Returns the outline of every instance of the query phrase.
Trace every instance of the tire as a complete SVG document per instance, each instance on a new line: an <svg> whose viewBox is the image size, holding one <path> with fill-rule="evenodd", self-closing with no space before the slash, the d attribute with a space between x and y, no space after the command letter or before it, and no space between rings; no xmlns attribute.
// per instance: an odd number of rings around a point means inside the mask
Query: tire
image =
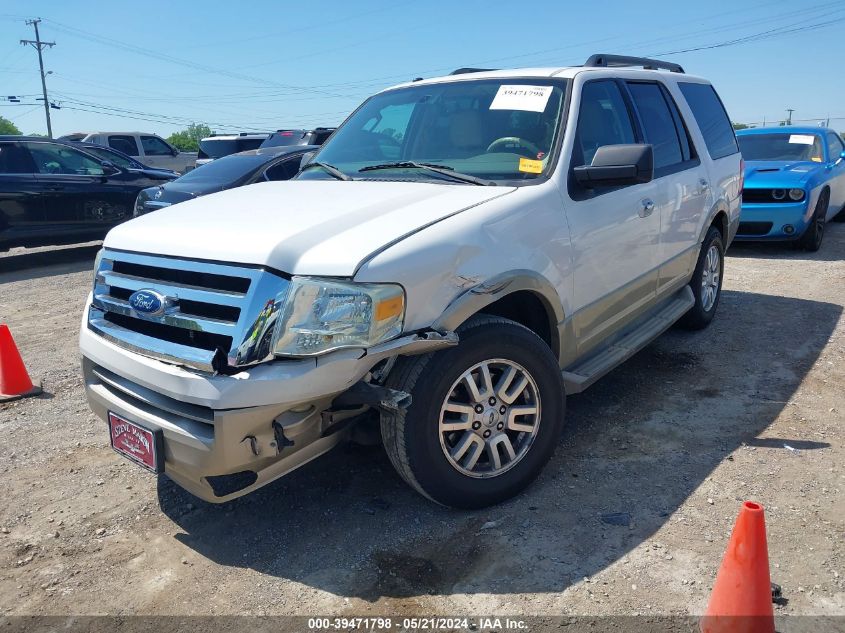
<svg viewBox="0 0 845 633"><path fill-rule="evenodd" d="M706 234L692 278L689 284L695 297L695 304L680 320L681 326L691 330L699 330L705 328L712 320L717 310L721 294L724 265L724 246L721 233L716 227L711 226ZM717 270L712 269L717 263Z"/></svg>
<svg viewBox="0 0 845 633"><path fill-rule="evenodd" d="M798 241L800 247L809 252L816 252L820 249L824 235L826 213L830 194L829 190L825 189L820 195L815 208L812 221L801 237Z"/></svg>
<svg viewBox="0 0 845 633"><path fill-rule="evenodd" d="M511 320L479 314L459 328L460 342L456 347L432 354L400 358L386 382L386 386L411 393L413 403L403 412L381 414L381 432L386 452L400 476L421 494L442 505L466 509L480 508L499 503L519 493L535 479L554 452L562 429L565 405L563 382L558 362L545 342L527 328ZM475 398L462 377L472 369L479 382L473 381L480 396ZM484 386L482 366L487 363L494 401L488 397L489 389ZM463 404L468 409L461 413L445 410L446 402ZM525 413L512 418L513 407L535 408L536 414ZM524 376L526 385L514 395ZM461 428L444 430L443 423ZM510 384L504 383L512 368ZM506 400L498 399L503 391Z"/></svg>

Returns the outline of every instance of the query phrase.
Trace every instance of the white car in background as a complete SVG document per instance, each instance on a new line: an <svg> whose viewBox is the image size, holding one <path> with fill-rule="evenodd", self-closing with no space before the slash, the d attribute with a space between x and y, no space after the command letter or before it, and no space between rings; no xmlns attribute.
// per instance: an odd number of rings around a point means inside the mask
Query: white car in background
<svg viewBox="0 0 845 633"><path fill-rule="evenodd" d="M182 152L157 135L153 134L137 132L81 132L61 136L59 140L88 142L110 147L130 156L151 167L174 170L180 173L184 173L194 168L196 162L197 154L193 152Z"/></svg>

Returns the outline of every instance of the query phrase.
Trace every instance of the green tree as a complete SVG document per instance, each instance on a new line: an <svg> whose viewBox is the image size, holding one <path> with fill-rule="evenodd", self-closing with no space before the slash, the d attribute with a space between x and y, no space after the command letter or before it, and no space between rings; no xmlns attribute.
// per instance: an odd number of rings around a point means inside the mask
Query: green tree
<svg viewBox="0 0 845 633"><path fill-rule="evenodd" d="M11 135L21 135L21 131L9 120L1 116L0 117L0 134Z"/></svg>
<svg viewBox="0 0 845 633"><path fill-rule="evenodd" d="M750 127L746 124L742 123L732 123L734 131L735 130L740 130L749 128Z"/></svg>
<svg viewBox="0 0 845 633"><path fill-rule="evenodd" d="M211 136L212 132L211 128L204 124L193 123L184 130L172 134L168 137L167 141L181 151L197 151L199 148L199 141L203 138Z"/></svg>

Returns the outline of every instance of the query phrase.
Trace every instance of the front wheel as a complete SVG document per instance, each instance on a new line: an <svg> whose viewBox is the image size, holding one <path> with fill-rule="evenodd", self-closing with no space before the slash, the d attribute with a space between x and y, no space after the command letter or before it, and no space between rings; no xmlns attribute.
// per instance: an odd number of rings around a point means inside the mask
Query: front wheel
<svg viewBox="0 0 845 633"><path fill-rule="evenodd" d="M717 309L721 293L724 259L724 248L721 232L716 228L711 226L706 234L690 284L695 300L695 304L682 318L680 322L682 326L693 330L702 329L711 323Z"/></svg>
<svg viewBox="0 0 845 633"><path fill-rule="evenodd" d="M532 482L552 455L560 435L564 412L564 395L560 367L549 347L532 331L513 321L493 316L479 316L472 319L459 329L460 342L457 347L433 354L400 359L387 381L387 387L412 393L412 404L403 412L382 414L381 423L382 436L388 456L403 479L422 494L443 505L460 508L480 508L501 502L517 494Z"/></svg>
<svg viewBox="0 0 845 633"><path fill-rule="evenodd" d="M829 199L829 190L824 190L821 194L817 202L811 222L798 242L798 245L805 250L811 252L816 252L820 249L824 236L825 220Z"/></svg>

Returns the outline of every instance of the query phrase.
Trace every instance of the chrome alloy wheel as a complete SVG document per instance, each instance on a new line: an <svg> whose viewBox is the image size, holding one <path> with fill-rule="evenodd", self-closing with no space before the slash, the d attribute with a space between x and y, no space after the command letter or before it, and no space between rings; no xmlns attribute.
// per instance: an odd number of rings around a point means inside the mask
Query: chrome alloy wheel
<svg viewBox="0 0 845 633"><path fill-rule="evenodd" d="M533 378L525 368L510 360L496 358L476 364L461 375L453 384L441 408L439 422L439 431L441 448L450 464L464 475L479 478L495 477L514 467L529 451L536 437L541 417L541 405L538 386Z"/></svg>
<svg viewBox="0 0 845 633"><path fill-rule="evenodd" d="M707 253L702 272L701 291L701 298L702 308L705 312L709 312L713 307L718 296L721 271L721 262L719 248L715 245L711 245Z"/></svg>

